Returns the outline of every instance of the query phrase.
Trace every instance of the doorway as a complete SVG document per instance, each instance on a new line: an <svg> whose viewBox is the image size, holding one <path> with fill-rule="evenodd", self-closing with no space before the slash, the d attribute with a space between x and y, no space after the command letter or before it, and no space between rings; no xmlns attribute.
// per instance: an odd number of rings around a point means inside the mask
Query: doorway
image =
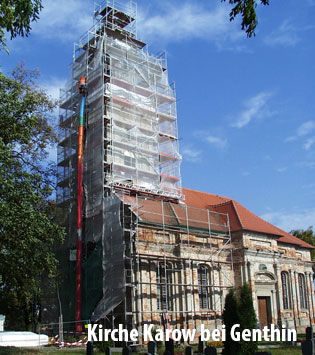
<svg viewBox="0 0 315 355"><path fill-rule="evenodd" d="M261 328L262 328L266 326L269 327L271 323L271 312L270 297L268 296L264 296L262 297L258 297L258 302L259 322Z"/></svg>

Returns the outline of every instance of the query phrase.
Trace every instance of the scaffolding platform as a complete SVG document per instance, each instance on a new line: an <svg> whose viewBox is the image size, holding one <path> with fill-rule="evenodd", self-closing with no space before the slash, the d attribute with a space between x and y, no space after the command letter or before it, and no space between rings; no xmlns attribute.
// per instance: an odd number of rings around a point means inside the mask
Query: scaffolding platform
<svg viewBox="0 0 315 355"><path fill-rule="evenodd" d="M209 210L195 209L185 204L182 192L180 166L182 158L179 152L175 85L169 82L166 55L151 55L145 43L136 37L136 5L132 0L126 7L113 0L108 0L96 6L94 25L79 40L74 47L71 77L60 93L60 113L57 178L57 205L60 211L61 223L66 229L67 237L62 254L62 265L65 275L65 298L70 320L74 312L74 256L76 251L77 213L77 173L78 123L80 99L77 83L81 77L85 77L87 91L85 113L83 171L83 189L84 193L83 214L83 301L82 318L96 321L100 319L111 320L113 328L120 321L128 327L139 327L146 322L161 324L169 317L175 326L186 327L197 324L200 317L208 322L217 321L222 313L222 295L231 287L232 257L228 216ZM198 289L208 297L199 313L194 305L197 300ZM197 272L199 265L203 265L208 268ZM203 284L198 285L198 276Z"/></svg>

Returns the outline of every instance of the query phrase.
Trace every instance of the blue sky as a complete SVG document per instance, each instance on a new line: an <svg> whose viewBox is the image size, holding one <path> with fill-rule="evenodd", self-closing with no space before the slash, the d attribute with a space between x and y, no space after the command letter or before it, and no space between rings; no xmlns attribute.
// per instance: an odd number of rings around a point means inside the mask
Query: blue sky
<svg viewBox="0 0 315 355"><path fill-rule="evenodd" d="M286 230L315 226L315 99L315 51L314 47L315 29L315 0L288 0L284 2L270 0L270 6L257 8L259 23L255 38L248 39L240 29L240 21L228 22L229 5L217 1L191 0L138 0L138 36L149 44L150 51L156 53L166 49L170 80L176 82L180 151L183 156L182 169L183 186L234 198L258 215ZM0 53L0 64L3 71L7 73L23 58L29 68L39 67L41 73L40 83L53 97L58 97L59 89L67 78L72 57L73 43L92 23L94 2L89 0L46 0L39 21L33 24L32 34L26 39L19 38L8 42L10 56Z"/></svg>

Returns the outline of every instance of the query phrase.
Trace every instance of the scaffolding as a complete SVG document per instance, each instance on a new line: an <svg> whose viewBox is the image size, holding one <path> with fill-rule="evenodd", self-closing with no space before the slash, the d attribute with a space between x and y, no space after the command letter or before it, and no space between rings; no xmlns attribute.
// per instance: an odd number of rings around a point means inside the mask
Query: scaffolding
<svg viewBox="0 0 315 355"><path fill-rule="evenodd" d="M96 6L93 26L80 39L74 46L71 78L61 92L58 157L57 202L63 217L61 224L67 228L67 238L62 251L62 267L69 271L65 275L64 301L69 312L68 320L72 320L74 291L67 294L66 290L75 288L73 279L76 242L77 133L80 97L77 83L81 76L86 77L87 89L84 151L83 296L82 318L94 320L107 319L114 328L118 321L129 327L139 327L146 321L180 323L185 327L197 322L197 317L209 320L217 318L222 312L222 302L224 291L233 285L232 277L233 267L230 243L231 239L228 216L211 210L194 209L184 204L181 186L180 159L178 141L175 84L169 84L166 54L154 55L150 54L146 45L137 38L136 27L137 6L132 0L126 7L113 0L108 0ZM204 291L209 295L209 307L200 310L196 309L196 294ZM196 268L200 263L208 266L212 275L200 277L199 287ZM175 294L183 295L171 301L168 297ZM145 305L141 294L146 294L149 303ZM150 239L153 230L157 230L155 236ZM158 269L150 270L158 263ZM176 306L169 307L174 301Z"/></svg>
<svg viewBox="0 0 315 355"><path fill-rule="evenodd" d="M63 127L60 137L61 141L58 156L59 167L57 201L67 200L71 193L71 186L68 191L64 186L72 172L68 163L75 157L77 114L79 96L76 84L81 76L86 76L88 93L87 102L86 152L85 157L87 175L92 171L105 172L102 184L98 176L93 176L93 190L97 182L99 193L105 181L105 188L122 188L181 199L181 186L179 165L181 160L178 145L175 86L169 84L165 55L154 56L150 55L144 43L135 38L135 28L136 6L132 1L123 13L121 5L113 1L108 1L97 7L95 14L96 24L75 44L72 68L72 79L68 83L66 89L61 92L61 115L60 126ZM104 169L97 169L102 164ZM75 167L72 160L71 167Z"/></svg>
<svg viewBox="0 0 315 355"><path fill-rule="evenodd" d="M105 223L107 231L103 244L107 266L103 263L103 272L106 278L104 285L104 296L91 317L92 322L107 318L110 325L115 328L120 323L130 328L138 328L139 334L142 335L142 327L146 323L183 329L191 327L197 330L201 323L211 327L220 327L223 308L223 301L227 292L234 284L232 248L228 214L186 206L188 205L119 192L108 197L106 211L107 218ZM118 225L121 233L119 239L117 232ZM113 221L113 212L116 217L116 225ZM115 244L115 248L107 246ZM203 268L203 274L198 273ZM113 208L116 204L115 213Z"/></svg>

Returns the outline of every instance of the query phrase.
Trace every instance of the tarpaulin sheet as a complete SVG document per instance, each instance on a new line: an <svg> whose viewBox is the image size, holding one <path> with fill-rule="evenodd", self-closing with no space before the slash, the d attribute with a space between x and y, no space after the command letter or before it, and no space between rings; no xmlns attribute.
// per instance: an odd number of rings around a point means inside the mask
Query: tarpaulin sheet
<svg viewBox="0 0 315 355"><path fill-rule="evenodd" d="M120 219L120 212L121 200L115 195L111 195L104 200L104 232L102 241L103 245L103 297L98 304L91 317L91 321L95 322L103 318L113 310L120 303L125 299L125 283L124 270L125 244L123 230Z"/></svg>

